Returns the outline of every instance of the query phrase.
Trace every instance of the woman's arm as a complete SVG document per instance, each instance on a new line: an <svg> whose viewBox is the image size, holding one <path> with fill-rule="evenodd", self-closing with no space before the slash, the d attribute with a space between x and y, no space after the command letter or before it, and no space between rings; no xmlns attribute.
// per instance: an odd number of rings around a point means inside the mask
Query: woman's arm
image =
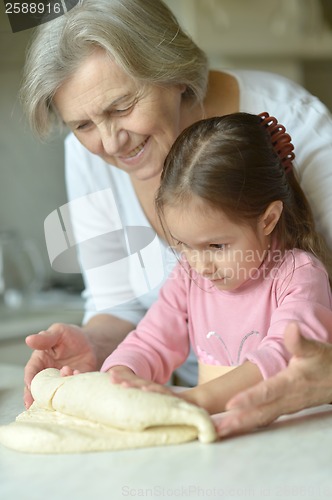
<svg viewBox="0 0 332 500"><path fill-rule="evenodd" d="M25 368L25 389L24 400L27 408L33 403L30 388L32 379L41 370L51 367L60 369L64 366L68 366L73 370L78 370L82 372L98 370L107 355L114 350L117 346L135 326L131 323L107 314L95 315L83 328L73 325L69 325L61 323L55 323L46 330L27 337L26 342L28 346L34 350Z"/></svg>
<svg viewBox="0 0 332 500"><path fill-rule="evenodd" d="M100 369L105 359L105 355L112 353L125 338L136 326L132 323L108 314L98 314L90 319L88 323L83 326L82 331L87 335L92 346L96 357L96 370Z"/></svg>

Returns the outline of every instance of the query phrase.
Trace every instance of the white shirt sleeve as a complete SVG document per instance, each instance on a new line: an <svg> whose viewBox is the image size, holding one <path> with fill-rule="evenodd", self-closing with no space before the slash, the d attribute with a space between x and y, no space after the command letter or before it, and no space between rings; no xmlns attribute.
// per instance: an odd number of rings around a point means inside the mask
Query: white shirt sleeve
<svg viewBox="0 0 332 500"><path fill-rule="evenodd" d="M294 144L296 157L294 165L298 173L300 184L308 199L312 209L316 224L317 229L324 237L330 249L332 250L332 119L331 115L325 106L317 99L311 96L307 101L301 103L289 119L289 132L291 136Z"/></svg>

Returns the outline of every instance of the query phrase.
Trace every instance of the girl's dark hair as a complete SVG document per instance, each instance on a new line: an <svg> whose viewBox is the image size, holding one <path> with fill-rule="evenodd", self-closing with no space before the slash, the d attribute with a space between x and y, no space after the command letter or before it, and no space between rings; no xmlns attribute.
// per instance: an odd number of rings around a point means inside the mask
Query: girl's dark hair
<svg viewBox="0 0 332 500"><path fill-rule="evenodd" d="M245 113L235 113L228 115L202 120L194 124L182 132L171 149L165 161L161 179L161 185L157 193L156 205L159 216L163 220L163 210L165 206L185 206L194 195L204 200L211 208L223 211L234 222L253 225L265 211L271 202L278 200L283 202L283 210L274 232L282 250L297 248L311 252L325 262L325 244L315 229L311 208L297 180L293 168L286 174L284 167L272 144L269 132L263 127L259 116Z"/></svg>

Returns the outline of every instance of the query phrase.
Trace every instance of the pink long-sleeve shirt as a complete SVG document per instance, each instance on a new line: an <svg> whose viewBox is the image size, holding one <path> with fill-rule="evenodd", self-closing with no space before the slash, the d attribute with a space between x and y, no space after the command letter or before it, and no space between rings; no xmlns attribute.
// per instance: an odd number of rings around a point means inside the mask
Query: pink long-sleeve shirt
<svg viewBox="0 0 332 500"><path fill-rule="evenodd" d="M325 341L332 341L332 298L327 272L321 263L312 254L296 249L289 251L276 263L261 266L257 275L233 291L222 291L217 289L212 282L196 274L189 276L187 264L179 263L160 292L159 297L138 325L105 361L101 370L106 371L113 366L122 365L129 367L137 376L163 384L167 382L174 370L185 361L191 344L200 362L212 365L237 366L248 360L256 364L266 379L286 367L289 357L283 343L283 335L286 325L291 321L297 321L305 337Z"/></svg>

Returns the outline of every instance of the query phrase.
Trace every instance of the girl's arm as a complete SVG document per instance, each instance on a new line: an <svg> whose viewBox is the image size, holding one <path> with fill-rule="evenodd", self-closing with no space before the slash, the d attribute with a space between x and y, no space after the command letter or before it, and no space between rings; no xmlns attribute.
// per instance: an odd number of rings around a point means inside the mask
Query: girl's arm
<svg viewBox="0 0 332 500"><path fill-rule="evenodd" d="M263 377L258 367L253 363L248 361L224 375L191 389L176 394L188 402L198 405L203 408L211 414L219 413L225 410L227 402L236 394L262 381Z"/></svg>
<svg viewBox="0 0 332 500"><path fill-rule="evenodd" d="M110 374L110 379L111 383L121 385L125 387L130 387L140 389L145 391L156 392L164 394L174 395L172 391L166 386L138 377L131 369L126 366L115 366L111 368L106 372Z"/></svg>
<svg viewBox="0 0 332 500"><path fill-rule="evenodd" d="M161 290L157 301L151 306L146 315L137 326L136 330L132 331L118 347L104 362L101 371L108 371L114 367L128 367L138 378L164 384L168 381L173 371L185 361L189 352L189 339L187 319L187 297L186 284L189 278L179 263Z"/></svg>
<svg viewBox="0 0 332 500"><path fill-rule="evenodd" d="M253 430L255 428L268 425L281 415L294 413L303 409L332 402L332 344L322 343L304 338L301 333L297 323L290 323L287 327L284 334L285 344L292 357L288 367L273 377L233 397L226 405L226 409L231 411L223 418L216 422L218 433L222 437L241 432Z"/></svg>

